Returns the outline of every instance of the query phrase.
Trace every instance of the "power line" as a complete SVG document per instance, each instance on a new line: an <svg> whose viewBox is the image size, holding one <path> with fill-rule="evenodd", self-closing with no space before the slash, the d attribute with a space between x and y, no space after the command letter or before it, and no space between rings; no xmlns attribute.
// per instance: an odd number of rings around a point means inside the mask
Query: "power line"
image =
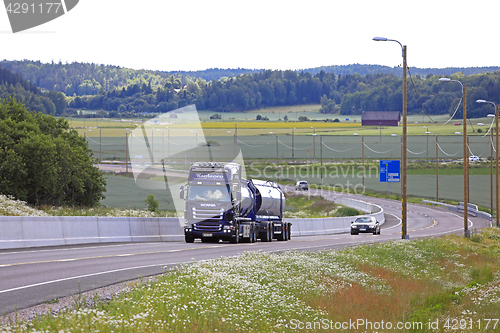
<svg viewBox="0 0 500 333"><path fill-rule="evenodd" d="M434 121L430 116L425 109L425 108L422 102L421 101L420 97L417 90L416 89L415 82L414 84L413 78L410 71L410 67L408 65L407 67L408 73L410 77L410 79L412 83L413 88L421 105L424 112L430 120L434 123Z"/></svg>

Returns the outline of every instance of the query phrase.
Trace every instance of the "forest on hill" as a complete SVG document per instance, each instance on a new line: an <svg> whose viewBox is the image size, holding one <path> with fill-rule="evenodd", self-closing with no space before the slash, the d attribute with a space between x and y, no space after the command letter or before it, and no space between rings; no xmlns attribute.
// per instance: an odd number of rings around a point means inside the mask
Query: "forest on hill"
<svg viewBox="0 0 500 333"><path fill-rule="evenodd" d="M67 64L57 63L47 64L31 61L0 61L0 68L9 69L43 90L46 94L58 92L66 95L66 115L85 109L106 111L111 116L130 116L136 113L165 112L194 103L199 110L210 110L218 112L255 110L266 107L321 103L321 113L359 114L363 111L400 111L402 103L402 80L400 75L390 72L397 70L401 75L401 69L375 65L330 66L300 71L284 70L209 69L205 71L168 73L159 71L135 70L113 66L77 63ZM487 105L475 104L476 98L495 101L500 91L500 67L485 68L439 69L412 69L408 81L408 113L426 113L430 115L454 112L461 98L460 84L438 82L444 76L463 82L467 87L467 106L470 117L483 116L491 112ZM461 117L460 109L455 117ZM217 79L217 74L224 75Z"/></svg>
<svg viewBox="0 0 500 333"><path fill-rule="evenodd" d="M57 113L62 114L67 106L66 98L64 94L56 91L51 91L43 92L34 84L25 79L19 74L15 74L8 70L0 67L0 99L6 99L13 97L24 104L28 109L38 111L47 114L55 115Z"/></svg>

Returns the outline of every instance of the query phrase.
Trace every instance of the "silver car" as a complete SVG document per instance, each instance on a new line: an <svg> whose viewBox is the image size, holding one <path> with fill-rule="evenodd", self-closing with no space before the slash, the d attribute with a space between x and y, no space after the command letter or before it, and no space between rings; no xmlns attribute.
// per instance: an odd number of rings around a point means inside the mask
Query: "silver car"
<svg viewBox="0 0 500 333"><path fill-rule="evenodd" d="M297 181L296 185L295 186L295 190L308 190L309 186L308 188L308 182L306 181Z"/></svg>
<svg viewBox="0 0 500 333"><path fill-rule="evenodd" d="M360 233L360 232L367 233L372 233L375 235L380 234L380 224L374 217L370 217L366 216L368 217L358 217L355 221L351 222L351 235L356 235Z"/></svg>

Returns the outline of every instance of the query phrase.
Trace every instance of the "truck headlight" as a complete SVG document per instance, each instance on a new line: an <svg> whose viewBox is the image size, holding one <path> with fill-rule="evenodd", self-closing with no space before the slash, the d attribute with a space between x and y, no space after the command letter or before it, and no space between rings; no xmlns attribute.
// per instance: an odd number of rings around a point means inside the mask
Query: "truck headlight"
<svg viewBox="0 0 500 333"><path fill-rule="evenodd" d="M231 227L230 225L224 225L223 228L224 230L228 230L232 228Z"/></svg>

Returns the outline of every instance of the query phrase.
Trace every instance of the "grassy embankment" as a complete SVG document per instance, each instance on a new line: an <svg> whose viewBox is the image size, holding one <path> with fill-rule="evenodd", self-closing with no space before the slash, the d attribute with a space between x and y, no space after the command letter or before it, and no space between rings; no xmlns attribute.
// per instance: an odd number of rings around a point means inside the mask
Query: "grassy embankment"
<svg viewBox="0 0 500 333"><path fill-rule="evenodd" d="M456 236L410 241L399 241L353 247L340 251L266 253L252 252L233 257L202 261L182 266L159 277L154 282L140 283L130 292L117 297L106 304L99 304L92 308L77 307L74 311L36 318L32 323L17 325L17 331L153 332L284 332L305 331L309 332L330 331L361 332L497 332L500 328L500 229L488 229L472 236L470 240Z"/></svg>
<svg viewBox="0 0 500 333"><path fill-rule="evenodd" d="M310 218L337 217L363 215L363 213L353 208L335 204L331 201L327 200L321 196L313 195L297 194L292 192L286 193L286 208L284 214L283 213L284 218Z"/></svg>

